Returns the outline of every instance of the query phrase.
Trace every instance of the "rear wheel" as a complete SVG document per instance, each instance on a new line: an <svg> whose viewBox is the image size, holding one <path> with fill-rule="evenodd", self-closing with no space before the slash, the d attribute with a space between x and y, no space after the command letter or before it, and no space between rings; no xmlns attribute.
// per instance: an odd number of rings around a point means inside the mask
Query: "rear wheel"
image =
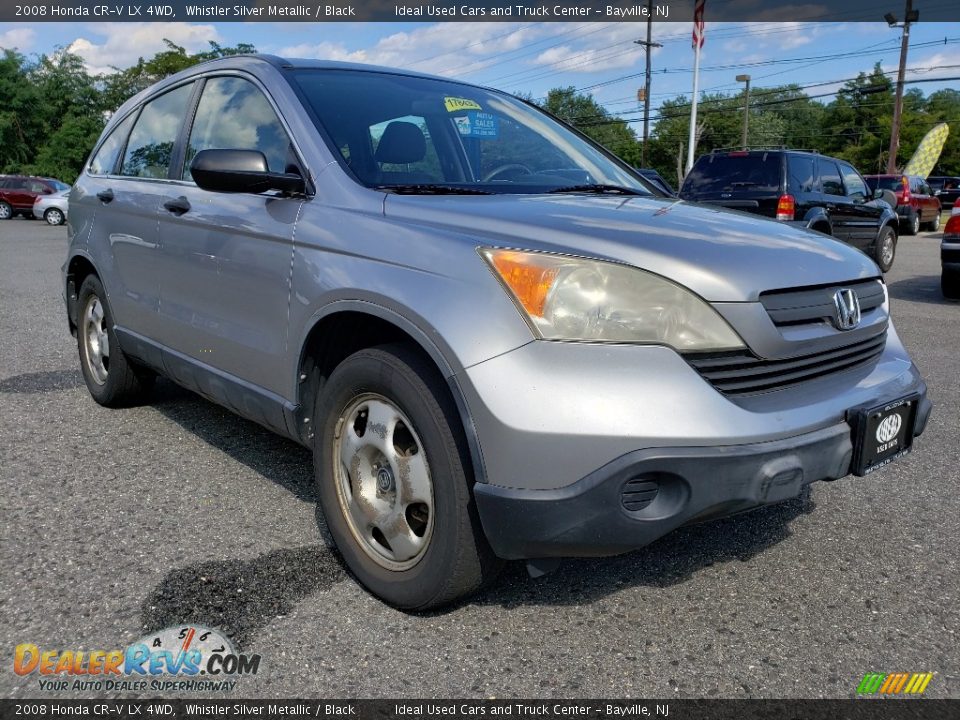
<svg viewBox="0 0 960 720"><path fill-rule="evenodd" d="M889 225L882 228L876 242L873 254L873 258L884 273L889 271L893 264L896 252L897 236L895 230Z"/></svg>
<svg viewBox="0 0 960 720"><path fill-rule="evenodd" d="M78 298L79 313L77 335L82 374L89 391L97 403L109 407L122 407L136 404L144 399L155 378L152 372L135 367L122 351L116 338L113 320L102 285L96 276L90 274L82 283Z"/></svg>
<svg viewBox="0 0 960 720"><path fill-rule="evenodd" d="M919 213L913 210L903 224L903 231L905 235L916 235L920 230L921 223Z"/></svg>
<svg viewBox="0 0 960 720"><path fill-rule="evenodd" d="M458 416L442 379L430 363L407 345L395 344L358 351L342 362L326 380L317 402L314 456L318 493L329 529L348 567L369 590L392 605L409 610L424 610L445 604L474 591L495 575L500 563L490 549L480 527L471 492L472 472Z"/></svg>

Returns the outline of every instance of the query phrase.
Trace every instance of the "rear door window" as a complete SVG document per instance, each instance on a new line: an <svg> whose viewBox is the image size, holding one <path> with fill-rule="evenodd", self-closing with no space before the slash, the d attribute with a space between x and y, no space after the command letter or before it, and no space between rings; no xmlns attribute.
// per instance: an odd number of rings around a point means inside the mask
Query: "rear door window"
<svg viewBox="0 0 960 720"><path fill-rule="evenodd" d="M840 196L844 196L844 190L839 169L834 161L821 158L819 161L819 166L820 182L823 194L827 195Z"/></svg>
<svg viewBox="0 0 960 720"><path fill-rule="evenodd" d="M700 194L743 191L752 192L779 192L781 181L782 155L777 153L744 154L736 153L716 153L702 158L694 167L684 182L683 193Z"/></svg>
<svg viewBox="0 0 960 720"><path fill-rule="evenodd" d="M796 194L810 193L817 192L817 177L815 169L815 162L813 157L800 155L790 155L788 158L788 174L791 191Z"/></svg>
<svg viewBox="0 0 960 720"><path fill-rule="evenodd" d="M125 152L120 175L143 178L167 178L169 171L174 146L186 113L188 104L193 90L193 83L189 83L168 92L149 102L144 106L132 129Z"/></svg>

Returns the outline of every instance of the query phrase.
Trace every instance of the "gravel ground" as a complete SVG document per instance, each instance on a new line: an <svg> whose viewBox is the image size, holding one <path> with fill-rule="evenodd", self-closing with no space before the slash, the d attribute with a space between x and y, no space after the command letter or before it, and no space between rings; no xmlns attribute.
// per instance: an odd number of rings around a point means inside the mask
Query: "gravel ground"
<svg viewBox="0 0 960 720"><path fill-rule="evenodd" d="M940 297L938 240L932 233L903 239L889 280L896 326L928 381L936 411L914 454L871 476L817 484L800 499L733 518L684 529L639 552L613 559L568 561L554 574L532 581L520 564L510 565L495 588L445 612L424 616L403 615L369 596L345 571L326 541L322 517L316 510L308 451L164 381L150 406L113 412L95 405L83 385L61 302L59 270L66 248L66 230L20 219L0 223L0 492L2 507L0 644L7 656L0 671L0 696L39 696L36 675L23 679L12 673L12 648L25 641L57 649L114 649L162 627L187 621L227 629L244 652L262 655L260 674L244 678L235 694L242 697L851 697L864 672L927 671L935 673L927 697L960 697L960 470L960 306Z"/></svg>

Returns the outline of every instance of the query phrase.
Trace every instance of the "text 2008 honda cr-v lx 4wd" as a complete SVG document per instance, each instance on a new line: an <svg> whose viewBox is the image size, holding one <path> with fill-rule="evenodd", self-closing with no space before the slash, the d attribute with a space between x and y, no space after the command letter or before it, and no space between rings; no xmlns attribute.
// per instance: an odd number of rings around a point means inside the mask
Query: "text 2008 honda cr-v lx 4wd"
<svg viewBox="0 0 960 720"><path fill-rule="evenodd" d="M127 102L112 118L71 196L71 238L64 276L68 314L88 389L100 404L117 407L140 399L157 372L314 450L317 489L329 529L349 567L367 587L393 605L414 610L436 606L476 589L504 559L531 559L535 570L562 556L609 555L640 547L684 524L794 497L810 482L866 473L908 452L931 412L925 385L893 328L882 273L868 256L827 236L732 212L655 196L630 168L568 127L509 95L443 79L362 66L250 56L213 61L168 78Z"/></svg>

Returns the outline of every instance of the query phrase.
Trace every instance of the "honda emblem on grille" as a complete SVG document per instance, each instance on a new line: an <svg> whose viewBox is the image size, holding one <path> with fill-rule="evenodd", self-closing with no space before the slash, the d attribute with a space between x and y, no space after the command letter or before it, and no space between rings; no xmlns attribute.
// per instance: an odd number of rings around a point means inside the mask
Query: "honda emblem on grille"
<svg viewBox="0 0 960 720"><path fill-rule="evenodd" d="M848 288L844 288L836 291L834 295L835 315L834 322L837 328L841 330L848 330L856 328L860 324L861 312L858 297L854 291Z"/></svg>

